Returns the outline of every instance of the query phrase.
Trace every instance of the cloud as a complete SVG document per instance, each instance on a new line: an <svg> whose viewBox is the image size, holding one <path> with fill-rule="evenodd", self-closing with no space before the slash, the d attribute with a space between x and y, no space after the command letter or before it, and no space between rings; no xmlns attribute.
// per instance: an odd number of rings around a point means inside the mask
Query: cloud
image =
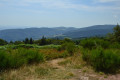
<svg viewBox="0 0 120 80"><path fill-rule="evenodd" d="M114 5L116 4L113 5L108 5L110 6L106 5L102 6L104 5L91 5L87 4L83 3L85 4L81 3L77 3L77 4L72 2L71 0L16 0L18 1L14 0L0 0L4 2L3 4L6 4L8 6L19 6L32 7L37 5L37 8L41 8L42 6L42 8L53 9L73 9L78 10L93 11L116 11L120 10L120 6L119 5ZM92 0L91 2L91 0L87 3L97 2L98 3L105 3L112 2L116 2L116 3L117 4L117 1L120 1L118 0Z"/></svg>
<svg viewBox="0 0 120 80"><path fill-rule="evenodd" d="M101 3L105 3L114 2L118 2L120 0L94 0L94 2Z"/></svg>
<svg viewBox="0 0 120 80"><path fill-rule="evenodd" d="M115 18L119 17L117 15L113 15L114 19Z"/></svg>
<svg viewBox="0 0 120 80"><path fill-rule="evenodd" d="M103 5L105 6L101 5L98 6L94 5L92 6L80 3L76 4L71 2L71 0L22 0L25 2L23 3L30 4L36 4L36 3L41 5L41 6L45 8L56 9L68 9L83 10L91 11L104 10L112 10L110 11L115 10L120 10L120 6L112 5L107 6ZM109 2L117 1L119 0L95 0L102 3Z"/></svg>

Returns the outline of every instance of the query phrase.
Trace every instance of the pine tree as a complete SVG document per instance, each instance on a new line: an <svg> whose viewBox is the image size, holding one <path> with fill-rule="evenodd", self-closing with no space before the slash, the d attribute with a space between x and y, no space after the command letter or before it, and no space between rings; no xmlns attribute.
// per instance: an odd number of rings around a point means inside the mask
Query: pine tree
<svg viewBox="0 0 120 80"><path fill-rule="evenodd" d="M114 29L114 34L113 34L115 38L116 41L120 42L120 27L117 23L117 25Z"/></svg>
<svg viewBox="0 0 120 80"><path fill-rule="evenodd" d="M13 44L13 41L8 42L11 44Z"/></svg>
<svg viewBox="0 0 120 80"><path fill-rule="evenodd" d="M46 45L46 38L43 36L41 40L40 45Z"/></svg>
<svg viewBox="0 0 120 80"><path fill-rule="evenodd" d="M8 42L2 39L0 39L0 45L4 45L8 44Z"/></svg>
<svg viewBox="0 0 120 80"><path fill-rule="evenodd" d="M25 38L25 44L29 44L29 39L27 38Z"/></svg>
<svg viewBox="0 0 120 80"><path fill-rule="evenodd" d="M33 40L34 39L30 38L30 44L33 44Z"/></svg>

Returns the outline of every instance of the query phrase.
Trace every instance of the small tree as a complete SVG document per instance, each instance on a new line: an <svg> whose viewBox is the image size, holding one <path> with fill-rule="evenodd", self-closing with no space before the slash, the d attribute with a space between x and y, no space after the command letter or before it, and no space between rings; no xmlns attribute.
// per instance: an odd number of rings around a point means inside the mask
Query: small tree
<svg viewBox="0 0 120 80"><path fill-rule="evenodd" d="M25 42L24 40L25 44L29 44L29 39L27 38L25 38Z"/></svg>
<svg viewBox="0 0 120 80"><path fill-rule="evenodd" d="M113 34L115 38L116 41L120 42L120 27L117 23L117 25L114 29L114 34Z"/></svg>
<svg viewBox="0 0 120 80"><path fill-rule="evenodd" d="M113 42L118 41L116 42L120 42L120 27L117 23L116 27L113 28L113 33L109 33L107 37L109 41Z"/></svg>
<svg viewBox="0 0 120 80"><path fill-rule="evenodd" d="M8 42L2 39L0 39L0 45L6 45Z"/></svg>
<svg viewBox="0 0 120 80"><path fill-rule="evenodd" d="M40 45L46 45L47 41L46 43L46 38L43 36L40 42Z"/></svg>
<svg viewBox="0 0 120 80"><path fill-rule="evenodd" d="M8 42L11 44L13 44L13 41Z"/></svg>
<svg viewBox="0 0 120 80"><path fill-rule="evenodd" d="M34 39L30 38L30 44L33 44L33 40Z"/></svg>

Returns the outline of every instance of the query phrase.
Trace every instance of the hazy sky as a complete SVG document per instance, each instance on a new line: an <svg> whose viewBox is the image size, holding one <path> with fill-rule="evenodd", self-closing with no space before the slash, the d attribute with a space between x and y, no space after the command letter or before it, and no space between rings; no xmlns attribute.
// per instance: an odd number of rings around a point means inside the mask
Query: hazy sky
<svg viewBox="0 0 120 80"><path fill-rule="evenodd" d="M85 27L93 25L111 24L115 24L120 23L120 0L0 0L0 25L8 25L13 26L11 25L18 26L23 26L44 27L42 26L49 27L56 27L60 26L73 27Z"/></svg>

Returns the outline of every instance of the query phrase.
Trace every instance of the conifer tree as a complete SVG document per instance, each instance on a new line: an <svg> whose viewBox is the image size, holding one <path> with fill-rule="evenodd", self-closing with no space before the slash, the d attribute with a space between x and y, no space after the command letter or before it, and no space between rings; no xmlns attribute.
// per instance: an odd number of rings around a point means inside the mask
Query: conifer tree
<svg viewBox="0 0 120 80"><path fill-rule="evenodd" d="M117 23L117 25L114 29L114 34L113 34L115 38L116 41L120 42L120 27Z"/></svg>
<svg viewBox="0 0 120 80"><path fill-rule="evenodd" d="M34 39L30 38L30 44L33 44L33 40Z"/></svg>
<svg viewBox="0 0 120 80"><path fill-rule="evenodd" d="M41 40L40 45L46 45L46 38L43 36Z"/></svg>
<svg viewBox="0 0 120 80"><path fill-rule="evenodd" d="M29 44L29 39L27 38L25 38L25 44Z"/></svg>
<svg viewBox="0 0 120 80"><path fill-rule="evenodd" d="M0 39L0 45L6 45L8 42L2 39Z"/></svg>

